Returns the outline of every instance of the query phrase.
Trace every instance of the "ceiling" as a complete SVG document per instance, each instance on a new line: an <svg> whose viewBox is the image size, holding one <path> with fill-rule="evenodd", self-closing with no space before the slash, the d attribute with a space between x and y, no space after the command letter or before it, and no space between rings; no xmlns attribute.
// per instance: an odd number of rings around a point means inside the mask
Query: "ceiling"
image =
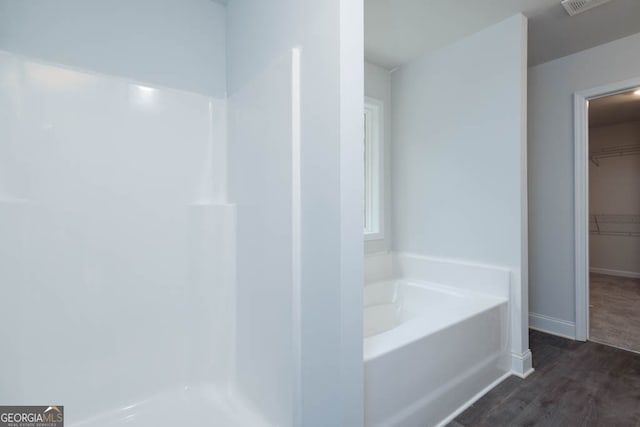
<svg viewBox="0 0 640 427"><path fill-rule="evenodd" d="M365 60L388 69L392 69L421 55L452 43L520 12L529 17L529 65L535 65L626 36L640 32L640 0L616 0L572 17L566 13L558 0L365 0Z"/></svg>
<svg viewBox="0 0 640 427"><path fill-rule="evenodd" d="M589 102L589 127L597 127L611 125L631 121L640 121L640 95L636 95L631 91L619 94L596 99Z"/></svg>

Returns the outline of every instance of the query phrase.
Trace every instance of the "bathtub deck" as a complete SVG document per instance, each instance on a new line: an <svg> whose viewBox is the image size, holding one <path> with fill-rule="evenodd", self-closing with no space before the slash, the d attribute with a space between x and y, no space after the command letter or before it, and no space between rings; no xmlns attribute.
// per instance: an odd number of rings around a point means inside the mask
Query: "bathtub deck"
<svg viewBox="0 0 640 427"><path fill-rule="evenodd" d="M121 409L70 425L72 427L123 427L127 426L144 427L206 426L245 427L265 427L269 425L240 400L211 386L200 386L176 389L165 392ZM71 415L72 408L68 407L64 410L68 419Z"/></svg>

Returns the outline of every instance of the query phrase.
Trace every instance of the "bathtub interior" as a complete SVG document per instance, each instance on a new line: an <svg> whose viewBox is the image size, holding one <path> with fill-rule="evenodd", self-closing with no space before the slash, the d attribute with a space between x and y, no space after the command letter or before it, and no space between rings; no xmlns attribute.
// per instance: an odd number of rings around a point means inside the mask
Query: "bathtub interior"
<svg viewBox="0 0 640 427"><path fill-rule="evenodd" d="M445 285L420 281L398 279L370 284L365 287L364 296L364 361L386 351L390 351L420 337L450 326L482 312L507 303L507 299L499 296L468 291Z"/></svg>
<svg viewBox="0 0 640 427"><path fill-rule="evenodd" d="M365 338L393 329L413 319L423 316L436 309L455 310L463 301L472 297L470 294L461 292L454 288L426 282L421 283L398 280L368 284L364 293L364 334ZM438 294L437 302L433 297L431 293L422 291L426 288Z"/></svg>

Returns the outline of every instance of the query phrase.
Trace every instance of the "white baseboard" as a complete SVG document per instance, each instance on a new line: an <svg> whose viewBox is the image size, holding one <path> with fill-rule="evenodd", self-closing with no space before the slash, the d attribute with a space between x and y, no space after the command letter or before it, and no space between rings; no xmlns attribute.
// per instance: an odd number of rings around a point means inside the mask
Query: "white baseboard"
<svg viewBox="0 0 640 427"><path fill-rule="evenodd" d="M459 415L467 409L482 397L503 381L507 378L513 374L511 372L507 372L481 391L474 396L461 406L455 411L439 423L438 423L436 427L444 427L452 421Z"/></svg>
<svg viewBox="0 0 640 427"><path fill-rule="evenodd" d="M634 272L619 270L592 267L589 271L593 273L596 273L608 275L615 276L631 278L640 278L640 272Z"/></svg>
<svg viewBox="0 0 640 427"><path fill-rule="evenodd" d="M570 339L575 340L576 338L576 330L575 323L564 320L543 315L535 313L529 313L529 327L532 329Z"/></svg>
<svg viewBox="0 0 640 427"><path fill-rule="evenodd" d="M518 354L514 353L511 354L512 366L512 374L524 379L534 372L532 364L532 354L530 350L528 350L522 354Z"/></svg>

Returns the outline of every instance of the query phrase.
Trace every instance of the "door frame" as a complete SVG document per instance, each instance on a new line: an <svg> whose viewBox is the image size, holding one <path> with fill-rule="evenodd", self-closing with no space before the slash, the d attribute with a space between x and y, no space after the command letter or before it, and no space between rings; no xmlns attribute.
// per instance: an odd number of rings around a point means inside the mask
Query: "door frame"
<svg viewBox="0 0 640 427"><path fill-rule="evenodd" d="M575 323L575 332L576 340L585 341L589 339L589 154L588 101L595 99L628 91L640 87L640 77L639 77L573 93L574 95L574 198L575 248L575 308L576 312Z"/></svg>

